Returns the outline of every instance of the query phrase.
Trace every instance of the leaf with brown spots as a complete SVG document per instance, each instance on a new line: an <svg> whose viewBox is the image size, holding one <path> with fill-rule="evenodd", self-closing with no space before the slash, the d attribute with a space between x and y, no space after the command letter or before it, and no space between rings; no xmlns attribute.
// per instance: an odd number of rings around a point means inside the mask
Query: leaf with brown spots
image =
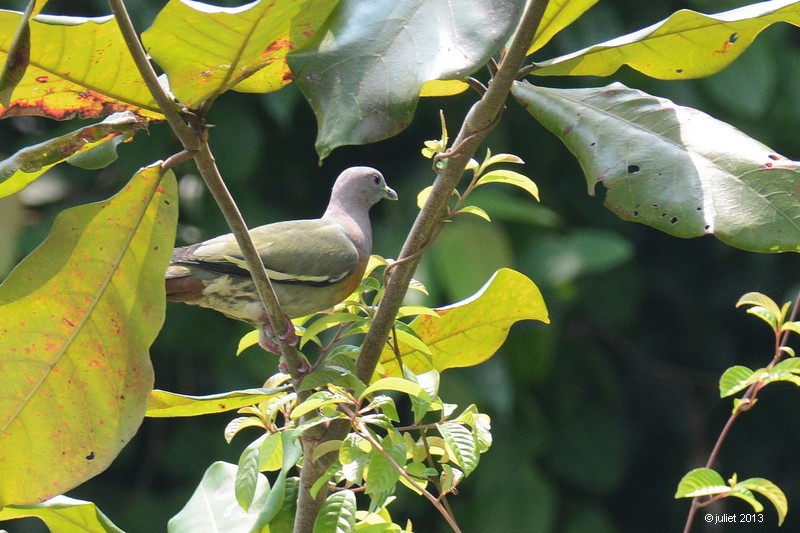
<svg viewBox="0 0 800 533"><path fill-rule="evenodd" d="M86 154L94 149L104 145L118 143L128 139L139 130L145 128L147 124L146 120L131 113L127 112L110 116L102 122L83 127L77 130L45 142L24 148L7 159L0 162L0 198L14 194L28 185L54 166L80 154Z"/></svg>
<svg viewBox="0 0 800 533"><path fill-rule="evenodd" d="M177 215L177 187L171 170L162 177L159 165L141 170L120 193L111 199L61 212L45 242L17 266L0 287L0 373L3 377L3 391L0 395L0 505L35 503L65 492L104 470L135 433L143 418L154 379L148 351L163 322L165 309L163 274L172 251Z"/></svg>
<svg viewBox="0 0 800 533"><path fill-rule="evenodd" d="M101 118L117 112L129 111L150 119L161 119L162 116L137 70L115 20L111 17L89 18L40 15L29 22L30 34L30 53L28 65L14 90L9 102L0 105L0 118L18 115L37 115L59 120L75 118ZM10 11L0 11L0 61L7 61L9 54L14 54L13 35L23 20L23 14Z"/></svg>
<svg viewBox="0 0 800 533"><path fill-rule="evenodd" d="M800 163L779 155L771 149L733 127L700 111L615 83L606 87L581 89L550 89L517 82L512 93L530 113L561 140L580 162L591 194L600 182L607 190L604 204L622 219L643 223L675 236L686 238L712 234L727 244L741 249L763 252L800 251Z"/></svg>

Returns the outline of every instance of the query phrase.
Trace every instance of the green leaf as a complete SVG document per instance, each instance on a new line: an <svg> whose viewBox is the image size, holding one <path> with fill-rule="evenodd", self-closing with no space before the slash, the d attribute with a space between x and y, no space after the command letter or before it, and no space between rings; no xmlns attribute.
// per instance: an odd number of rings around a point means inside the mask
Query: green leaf
<svg viewBox="0 0 800 533"><path fill-rule="evenodd" d="M269 533L292 533L293 529L300 483L298 477L291 477L286 480L282 504L269 523Z"/></svg>
<svg viewBox="0 0 800 533"><path fill-rule="evenodd" d="M262 445L266 440L269 434L264 434L246 447L241 454L238 462L234 485L234 490L237 502L242 509L248 512L254 498L259 479L259 472L260 454Z"/></svg>
<svg viewBox="0 0 800 533"><path fill-rule="evenodd" d="M468 205L458 209L457 213L462 213L471 214L490 222L491 222L491 219L486 211L479 207L472 205Z"/></svg>
<svg viewBox="0 0 800 533"><path fill-rule="evenodd" d="M348 489L333 493L328 497L320 510L314 524L313 533L348 533L355 530L356 501L355 494Z"/></svg>
<svg viewBox="0 0 800 533"><path fill-rule="evenodd" d="M399 478L400 474L386 457L376 449L372 449L367 469L366 482L366 494L373 495L392 492ZM383 449L400 467L404 466L406 459L406 449L404 440L399 434L391 432L379 442Z"/></svg>
<svg viewBox="0 0 800 533"><path fill-rule="evenodd" d="M780 0L769 2L763 2L710 16L688 10L679 10L665 20L640 30L582 50L536 64L535 74L552 76L559 75L578 75L609 76L623 65L628 65L648 76L660 79L689 79L709 76L725 68L743 53L762 30L777 22L786 22L800 27L800 3L790 0Z"/></svg>
<svg viewBox="0 0 800 533"><path fill-rule="evenodd" d="M318 120L317 152L322 160L338 146L373 142L396 134L410 123L417 100L424 84L431 80L460 80L486 63L506 42L516 28L524 2L517 0L463 0L455 4L430 0L404 0L392 2L365 2L358 0L343 0L337 7L317 34L309 49L290 53L287 59L299 86L312 106ZM451 93L453 88L447 85L444 92ZM427 94L433 94L433 86L429 85Z"/></svg>
<svg viewBox="0 0 800 533"><path fill-rule="evenodd" d="M476 440L471 430L461 424L450 422L436 424L437 429L447 445L450 456L453 460L463 471L466 477L478 466L479 456Z"/></svg>
<svg viewBox="0 0 800 533"><path fill-rule="evenodd" d="M519 320L536 320L549 323L546 305L539 290L533 282L522 274L510 269L501 269L473 296L463 301L437 310L439 317L420 316L409 325L430 350L431 355L400 345L400 352L404 365L417 374L433 370L442 371L446 369L477 365L491 357L504 342L511 326ZM394 353L386 347L380 358L384 375L401 375Z"/></svg>
<svg viewBox="0 0 800 533"><path fill-rule="evenodd" d="M8 196L21 190L54 166L80 154L87 154L102 146L110 147L116 158L116 145L134 135L137 131L146 127L147 121L127 112L113 115L101 122L80 128L72 132L44 142L24 148L7 159L0 161L0 197Z"/></svg>
<svg viewBox="0 0 800 533"><path fill-rule="evenodd" d="M778 327L778 324L783 322L786 313L778 306L776 302L764 294L755 292L751 292L743 295L736 303L736 307L750 306L747 312L761 318L771 326L775 331Z"/></svg>
<svg viewBox="0 0 800 533"><path fill-rule="evenodd" d="M283 466L283 462L286 455L283 448L283 432L277 433L269 433L261 443L258 455L258 463L257 465L258 471L265 472L279 471Z"/></svg>
<svg viewBox="0 0 800 533"><path fill-rule="evenodd" d="M4 376L0 403L0 505L33 503L67 491L104 470L138 429L145 414L146 403L154 381L148 351L163 322L165 306L162 276L171 255L177 216L177 189L171 170L162 177L158 165L142 169L123 190L110 200L69 209L59 214L46 241L17 266L0 287L0 375Z"/></svg>
<svg viewBox="0 0 800 533"><path fill-rule="evenodd" d="M359 401L363 401L368 396L376 391L391 390L404 393L410 396L427 398L429 394L418 384L405 378L393 377L388 377L377 380L364 390L359 397Z"/></svg>
<svg viewBox="0 0 800 533"><path fill-rule="evenodd" d="M19 115L38 115L62 121L77 116L83 118L97 118L123 111L130 111L145 118L159 120L163 118L149 91L141 78L115 21L112 16L92 18L39 15L30 21L30 61L14 91L10 102L6 105L0 104L0 118ZM6 61L15 29L21 24L22 14L10 11L0 11L0 61ZM102 64L104 68L96 68L96 64Z"/></svg>
<svg viewBox="0 0 800 533"><path fill-rule="evenodd" d="M295 420L296 420L308 413L326 406L335 405L342 403L349 403L351 400L343 396L334 395L326 391L322 391L312 395L305 401L293 408L290 417Z"/></svg>
<svg viewBox="0 0 800 533"><path fill-rule="evenodd" d="M26 506L10 505L0 509L0 522L25 517L35 517L41 519L51 531L63 531L89 533L124 533L116 526L92 503L63 496L57 496L49 500Z"/></svg>
<svg viewBox="0 0 800 533"><path fill-rule="evenodd" d="M148 52L167 74L172 92L189 107L195 109L233 87L237 91L261 93L275 91L290 83L293 78L284 58L289 50L301 50L316 33L337 3L333 0L285 0L281 2L252 2L244 6L228 8L197 2L171 0L160 12L150 28L142 34L142 40Z"/></svg>
<svg viewBox="0 0 800 533"><path fill-rule="evenodd" d="M255 428L265 429L265 425L262 420L253 416L245 416L243 417L238 417L230 421L226 426L224 433L224 437L227 443L230 443L237 433L241 430L250 427L257 427Z"/></svg>
<svg viewBox="0 0 800 533"><path fill-rule="evenodd" d="M527 52L529 55L542 47L550 41L554 35L571 24L596 3L599 0L549 0L543 17L539 25L531 46Z"/></svg>
<svg viewBox="0 0 800 533"><path fill-rule="evenodd" d="M256 523L260 509L265 502L269 486L266 477L261 474L257 475L257 484L250 513L240 507L235 497L235 480L237 467L229 463L215 462L206 471L200 483L190 499L180 512L168 522L168 531L172 533L202 531L228 531L249 532Z"/></svg>
<svg viewBox="0 0 800 533"><path fill-rule="evenodd" d="M8 106L14 90L22 79L30 61L30 48L31 44L29 23L35 6L35 2L28 2L9 47L6 51L6 58L0 76L0 105Z"/></svg>
<svg viewBox="0 0 800 533"><path fill-rule="evenodd" d="M591 195L599 182L607 189L605 205L622 219L646 224L675 236L686 238L712 234L727 244L750 251L771 252L800 250L800 200L792 192L800 183L799 164L783 157L729 125L700 112L616 83L602 88L580 89L547 89L517 82L512 92L533 116L560 138L581 163Z"/></svg>
<svg viewBox="0 0 800 533"><path fill-rule="evenodd" d="M274 389L248 389L216 394L200 396L183 395L155 389L151 393L147 408L146 416L155 418L172 417L197 416L229 411L266 401L281 394L289 388L288 386Z"/></svg>
<svg viewBox="0 0 800 533"><path fill-rule="evenodd" d="M684 475L679 484L674 498L692 498L700 496L709 496L719 494L724 494L730 492L731 487L727 485L721 475L712 469L706 468L696 468Z"/></svg>
<svg viewBox="0 0 800 533"><path fill-rule="evenodd" d="M532 180L523 174L507 170L494 170L482 175L477 182L476 187L490 183L502 183L512 185L520 188L526 191L530 194L537 200L539 200L539 195L538 188Z"/></svg>
<svg viewBox="0 0 800 533"><path fill-rule="evenodd" d="M769 480L762 478L751 478L737 483L736 488L741 487L760 494L764 496L772 503L776 510L778 515L778 526L782 525L788 512L788 502L786 496L780 488Z"/></svg>
<svg viewBox="0 0 800 533"><path fill-rule="evenodd" d="M758 380L766 378L768 375L764 368L754 371L747 367L739 365L737 365L727 369L720 378L719 385L720 397L726 397L737 393L747 388Z"/></svg>
<svg viewBox="0 0 800 533"><path fill-rule="evenodd" d="M332 328L355 322L364 322L363 318L355 314L342 312L344 313L334 313L326 315L322 315L317 318L309 325L306 328L302 335L300 344L301 349L308 341L313 339L322 332Z"/></svg>
<svg viewBox="0 0 800 533"><path fill-rule="evenodd" d="M738 485L737 485L728 492L728 496L733 496L748 502L756 513L760 513L763 512L764 507L755 497L752 491Z"/></svg>

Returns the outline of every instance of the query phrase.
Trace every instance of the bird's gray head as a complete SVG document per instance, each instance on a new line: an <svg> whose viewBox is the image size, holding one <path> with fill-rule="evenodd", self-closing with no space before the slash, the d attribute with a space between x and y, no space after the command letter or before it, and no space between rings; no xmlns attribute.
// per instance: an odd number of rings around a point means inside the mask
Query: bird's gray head
<svg viewBox="0 0 800 533"><path fill-rule="evenodd" d="M338 177L333 187L331 198L331 204L338 203L351 207L359 206L368 209L382 199L397 200L397 195L395 191L386 185L385 179L379 171L370 167L351 167L342 172Z"/></svg>

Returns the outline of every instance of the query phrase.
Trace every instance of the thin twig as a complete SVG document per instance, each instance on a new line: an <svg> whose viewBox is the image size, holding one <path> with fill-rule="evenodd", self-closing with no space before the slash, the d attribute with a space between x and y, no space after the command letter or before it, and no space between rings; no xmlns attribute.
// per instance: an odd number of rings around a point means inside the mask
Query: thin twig
<svg viewBox="0 0 800 533"><path fill-rule="evenodd" d="M705 467L711 469L716 462L723 444L729 434L734 423L739 415L749 410L753 405L757 395L764 386L763 381L757 381L746 390L737 409L731 414L720 433L710 454ZM781 332L775 332L776 343L773 358L767 368L771 368L783 358L784 353L782 349L787 345L790 331ZM701 501L698 496L692 499L684 529L684 533L690 532L697 510L711 503L712 499ZM798 292L794 304L789 321L795 321L800 310L800 292Z"/></svg>
<svg viewBox="0 0 800 533"><path fill-rule="evenodd" d="M452 514L448 512L439 500L432 494L423 487L403 469L372 435L361 420L357 418L355 414L342 405L342 409L351 419L358 434L366 440L381 454L402 477L427 499L431 502L434 507L439 511L448 523L455 533L462 533Z"/></svg>

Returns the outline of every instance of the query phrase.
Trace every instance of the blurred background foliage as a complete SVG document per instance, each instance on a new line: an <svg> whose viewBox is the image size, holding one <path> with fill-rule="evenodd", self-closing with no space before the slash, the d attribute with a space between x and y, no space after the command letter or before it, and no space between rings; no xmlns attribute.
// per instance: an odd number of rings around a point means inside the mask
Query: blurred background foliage
<svg viewBox="0 0 800 533"><path fill-rule="evenodd" d="M427 305L447 304L474 293L498 267L512 266L538 283L550 309L552 324L524 323L515 326L502 350L483 366L444 373L441 397L464 407L473 402L492 416L494 445L452 501L463 531L587 532L680 531L690 502L673 500L678 481L687 470L703 464L732 406L717 395L717 377L733 363L757 367L770 361L772 341L769 329L733 306L743 292L762 291L781 303L793 299L799 288L795 255L760 255L731 249L712 238L679 240L640 225L622 222L602 206L603 191L588 197L581 169L565 148L511 100L503 120L486 144L495 153L515 153L527 161L522 170L539 184L542 202L535 205L522 191L500 186L476 192L474 200L494 218L491 224L473 217L457 217L431 249L417 275L432 292ZM249 226L284 219L318 217L326 205L332 179L346 166L366 164L380 168L401 199L375 208L375 253L395 258L416 213L416 193L433 180L429 161L420 155L423 140L439 138L439 109L444 110L452 137L476 96L469 92L454 98L423 99L408 130L376 145L337 148L320 169L314 149L315 119L294 84L277 93L264 95L225 94L210 112L212 149ZM130 532L161 531L187 501L207 466L219 459L235 462L248 437L238 437L228 446L221 434L232 414L190 419L149 419L109 470L69 494L95 502L119 527ZM613 77L633 87L698 108L732 124L791 159L800 159L800 31L784 24L768 28L736 63L714 78L661 83L624 68ZM205 309L170 304L165 325L152 350L158 388L193 395L257 386L276 370L277 359L254 348L235 358L236 344L248 328ZM119 162L97 173L61 165L30 188L0 204L0 270L4 273L43 240L56 214L68 206L104 199L116 192L140 166L169 156L180 148L165 125L156 125L119 150ZM784 532L800 529L800 468L791 453L800 433L794 414L800 406L800 393L786 383L762 393L758 406L735 424L716 468L725 475L764 476L784 489L790 501ZM605 0L536 55L548 58L650 25L685 7L713 14L749 2ZM224 221L190 163L178 168L182 203L178 245L226 232ZM14 118L0 122L0 157L78 126L32 118ZM420 533L448 530L428 502L401 489L400 499L390 510L398 522L411 519ZM45 12L88 16L108 14L105 2L52 0ZM149 25L163 1L139 1L131 12L140 31ZM532 82L560 87L606 85L611 79L541 79ZM11 532L42 530L34 520L0 524ZM777 530L775 512L768 505L758 531ZM750 512L746 504L734 500L709 512ZM752 531L753 524L731 524L724 531ZM693 531L718 531L703 524L701 510ZM1 1L0 8L21 9L22 2Z"/></svg>

